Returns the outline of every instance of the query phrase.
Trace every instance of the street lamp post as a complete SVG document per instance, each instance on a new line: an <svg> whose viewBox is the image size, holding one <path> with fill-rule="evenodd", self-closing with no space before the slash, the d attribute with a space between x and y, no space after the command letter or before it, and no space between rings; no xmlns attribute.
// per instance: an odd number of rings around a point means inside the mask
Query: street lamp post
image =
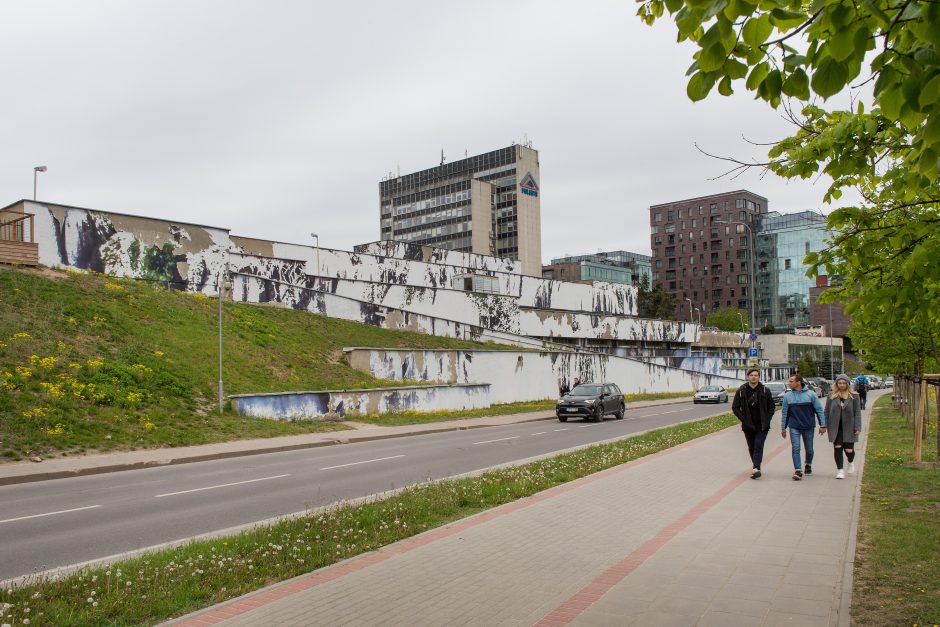
<svg viewBox="0 0 940 627"><path fill-rule="evenodd" d="M218 298L218 305L219 355L219 371L218 394L219 410L220 416L223 412L224 399L223 376L223 347L222 343L223 335L223 312L222 303L224 290L232 287L229 279L228 264L219 275L217 280Z"/></svg>
<svg viewBox="0 0 940 627"><path fill-rule="evenodd" d="M317 285L319 286L320 267L319 244L319 238L317 233L313 233L309 234L315 239L316 261L317 269L316 267Z"/></svg>
<svg viewBox="0 0 940 627"><path fill-rule="evenodd" d="M34 193L33 200L35 201L37 198L37 181L38 173L43 172L43 173L47 171L47 167L43 165L44 166L38 166L34 167Z"/></svg>
<svg viewBox="0 0 940 627"><path fill-rule="evenodd" d="M832 305L831 301L828 305L829 311L829 325L830 349L830 379L834 380L835 378L833 360L834 362L833 355L834 350L833 341L833 333L832 310Z"/></svg>
<svg viewBox="0 0 940 627"><path fill-rule="evenodd" d="M683 299L689 303L689 322L692 323L694 322L693 315L693 307L692 302L690 298L686 297L687 298Z"/></svg>
<svg viewBox="0 0 940 627"><path fill-rule="evenodd" d="M749 241L749 249L751 252L749 263L751 307L750 306L751 330L752 334L756 329L756 294L755 296L756 284L754 270L754 266L756 259L755 248L756 244L751 226L745 222L741 221L727 221L714 219L711 223L726 224L733 224L742 226L747 229Z"/></svg>

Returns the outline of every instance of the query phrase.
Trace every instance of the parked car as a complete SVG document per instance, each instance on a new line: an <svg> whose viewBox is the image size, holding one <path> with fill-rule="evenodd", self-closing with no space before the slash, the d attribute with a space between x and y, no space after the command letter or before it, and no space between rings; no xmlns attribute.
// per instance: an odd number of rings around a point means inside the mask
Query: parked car
<svg viewBox="0 0 940 627"><path fill-rule="evenodd" d="M774 381L763 384L772 392L775 405L782 405L784 395L789 389L788 383L783 381Z"/></svg>
<svg viewBox="0 0 940 627"><path fill-rule="evenodd" d="M623 419L625 412L625 400L623 394L617 385L613 383L581 383L573 388L570 392L557 401L556 408L556 415L559 421L566 422L569 417L580 417L596 421L602 421L605 415L613 414L617 419Z"/></svg>
<svg viewBox="0 0 940 627"><path fill-rule="evenodd" d="M831 395L832 387L829 381L821 377L808 377L804 380L811 382L818 388L815 391L820 398Z"/></svg>
<svg viewBox="0 0 940 627"><path fill-rule="evenodd" d="M890 376L886 378L884 383L886 388L893 388L894 384L894 378Z"/></svg>
<svg viewBox="0 0 940 627"><path fill-rule="evenodd" d="M870 384L872 389L882 389L884 386L883 380L880 376L874 375L870 375L869 378Z"/></svg>
<svg viewBox="0 0 940 627"><path fill-rule="evenodd" d="M725 389L716 385L706 385L699 389L693 397L693 403L697 404L701 402L728 403L728 395Z"/></svg>

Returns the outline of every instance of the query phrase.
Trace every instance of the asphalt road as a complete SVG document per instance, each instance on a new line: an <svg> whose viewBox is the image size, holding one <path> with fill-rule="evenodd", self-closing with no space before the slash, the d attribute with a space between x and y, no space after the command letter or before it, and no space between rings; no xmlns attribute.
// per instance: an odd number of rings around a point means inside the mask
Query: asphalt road
<svg viewBox="0 0 940 627"><path fill-rule="evenodd" d="M653 428L730 411L730 404L706 406L686 403L629 410L624 421L609 417L602 423L548 420L470 430L411 436L337 446L315 448L0 487L0 581L54 568L68 566L245 525L347 499L366 496L432 479L444 478L628 435Z"/></svg>

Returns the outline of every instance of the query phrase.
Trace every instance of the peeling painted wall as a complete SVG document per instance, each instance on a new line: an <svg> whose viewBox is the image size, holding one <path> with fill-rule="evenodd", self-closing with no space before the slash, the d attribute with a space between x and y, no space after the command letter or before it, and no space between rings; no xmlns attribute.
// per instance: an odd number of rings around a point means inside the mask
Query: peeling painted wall
<svg viewBox="0 0 940 627"><path fill-rule="evenodd" d="M607 381L616 383L625 394L667 392L694 390L706 384L713 384L738 387L741 380L601 354L539 351L420 351L387 349L345 348L350 366L389 380L455 381L461 383L490 383L490 402L500 403L557 398L561 380L566 379L569 383L576 375L584 381Z"/></svg>
<svg viewBox="0 0 940 627"><path fill-rule="evenodd" d="M114 276L129 277L197 292L215 293L218 274L224 266L231 244L227 230L179 222L175 222L26 201L26 210L35 214L36 240L39 244L40 264L52 267L64 267L89 270Z"/></svg>
<svg viewBox="0 0 940 627"><path fill-rule="evenodd" d="M232 406L238 414L256 418L264 418L282 420L328 420L352 417L358 414L377 414L412 410L423 411L475 409L489 407L489 386L485 384L439 385L408 386L399 388L378 388L366 390L293 392L251 395L236 395L231 397Z"/></svg>

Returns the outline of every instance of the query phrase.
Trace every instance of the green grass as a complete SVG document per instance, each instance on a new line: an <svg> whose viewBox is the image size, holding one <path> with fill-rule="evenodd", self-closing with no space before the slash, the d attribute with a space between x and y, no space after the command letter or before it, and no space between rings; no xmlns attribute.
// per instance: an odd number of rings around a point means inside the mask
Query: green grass
<svg viewBox="0 0 940 627"><path fill-rule="evenodd" d="M11 604L0 618L0 623L20 624L28 616L34 624L71 626L90 625L133 625L158 623L378 548L447 523L714 432L739 423L731 414L651 431L646 434L468 478L444 481L412 487L384 500L355 505L343 505L228 538L203 541L98 568L84 570L58 580L42 580L10 590L0 590L0 606Z"/></svg>
<svg viewBox="0 0 940 627"><path fill-rule="evenodd" d="M863 480L852 606L852 623L863 626L900 625L932 625L940 623L940 469L936 453L936 421L932 420L923 448L923 463L917 465L912 460L913 426L891 406L890 395L885 395L876 402L868 442ZM936 406L931 402L931 416L936 417Z"/></svg>
<svg viewBox="0 0 940 627"><path fill-rule="evenodd" d="M221 417L217 410L218 368L218 301L199 295L155 289L143 283L84 273L0 269L0 461L100 451L177 446L339 429L343 427L320 421L283 422L242 418L227 408ZM225 303L223 309L224 386L227 394L326 389L353 389L401 384L379 380L346 364L343 346L439 349L503 347L379 328L281 308Z"/></svg>

